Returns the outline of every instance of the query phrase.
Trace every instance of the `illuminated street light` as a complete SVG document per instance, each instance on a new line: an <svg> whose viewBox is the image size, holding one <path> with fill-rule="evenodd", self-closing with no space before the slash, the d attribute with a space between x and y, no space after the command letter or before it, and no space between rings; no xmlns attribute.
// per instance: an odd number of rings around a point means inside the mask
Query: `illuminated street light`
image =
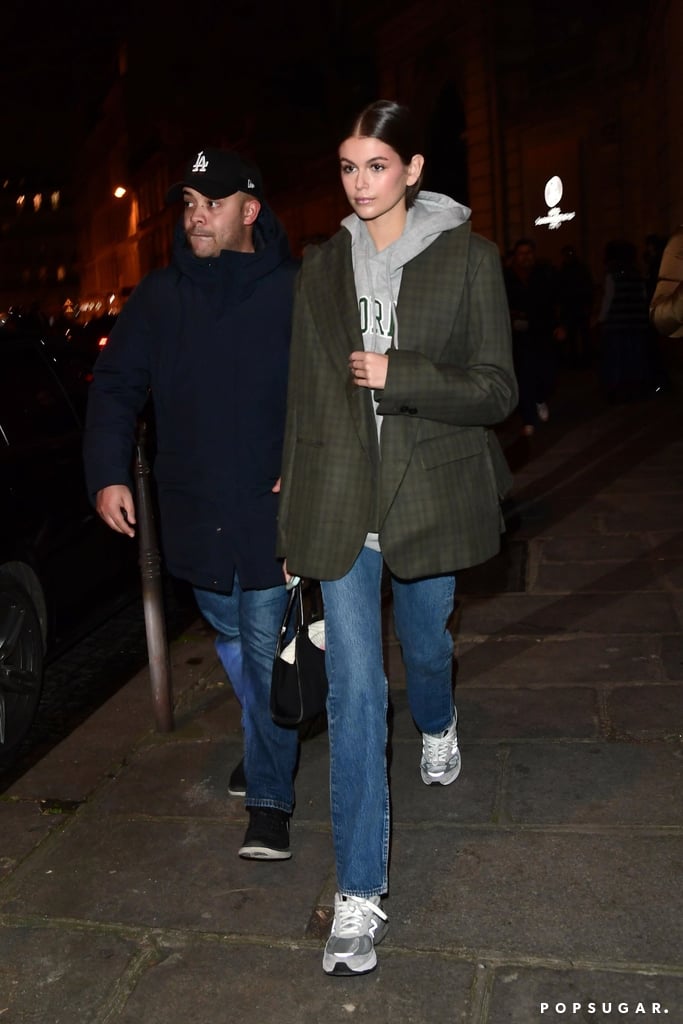
<svg viewBox="0 0 683 1024"><path fill-rule="evenodd" d="M123 186L117 186L113 192L114 197L118 199L125 197L127 193L127 189Z"/></svg>

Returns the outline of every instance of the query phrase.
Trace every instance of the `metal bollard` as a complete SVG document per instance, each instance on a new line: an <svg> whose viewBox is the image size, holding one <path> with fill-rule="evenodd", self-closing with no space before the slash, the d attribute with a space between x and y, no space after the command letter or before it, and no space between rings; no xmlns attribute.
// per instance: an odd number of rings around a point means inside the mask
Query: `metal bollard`
<svg viewBox="0 0 683 1024"><path fill-rule="evenodd" d="M150 470L145 451L146 425L142 421L138 429L135 450L135 473L137 504L137 522L139 542L139 559L142 587L142 592L154 714L157 732L170 732L174 729L172 688L161 579L161 564L150 489Z"/></svg>

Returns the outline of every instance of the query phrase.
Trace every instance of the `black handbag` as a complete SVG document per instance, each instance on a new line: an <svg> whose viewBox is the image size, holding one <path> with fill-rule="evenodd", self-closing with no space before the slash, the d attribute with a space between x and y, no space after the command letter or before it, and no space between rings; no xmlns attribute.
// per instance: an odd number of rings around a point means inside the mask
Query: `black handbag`
<svg viewBox="0 0 683 1024"><path fill-rule="evenodd" d="M316 645L309 634L309 628L319 636L324 630L323 620L312 615L305 617L302 586L299 581L292 589L279 633L273 666L270 697L270 710L273 721L280 726L296 726L315 718L325 711L327 692L327 681L325 662L324 639L321 646ZM295 604L298 608L296 632L292 641L284 643Z"/></svg>

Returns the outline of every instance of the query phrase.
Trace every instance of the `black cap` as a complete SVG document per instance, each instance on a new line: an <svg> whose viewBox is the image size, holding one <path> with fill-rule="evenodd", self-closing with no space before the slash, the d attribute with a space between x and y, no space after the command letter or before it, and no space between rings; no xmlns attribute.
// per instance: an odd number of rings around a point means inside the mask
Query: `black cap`
<svg viewBox="0 0 683 1024"><path fill-rule="evenodd" d="M172 203L182 198L184 188L189 187L212 199L224 198L239 191L252 195L261 200L263 196L262 180L258 168L244 159L236 152L209 148L198 152L187 161L183 179L170 187L166 196L166 203Z"/></svg>

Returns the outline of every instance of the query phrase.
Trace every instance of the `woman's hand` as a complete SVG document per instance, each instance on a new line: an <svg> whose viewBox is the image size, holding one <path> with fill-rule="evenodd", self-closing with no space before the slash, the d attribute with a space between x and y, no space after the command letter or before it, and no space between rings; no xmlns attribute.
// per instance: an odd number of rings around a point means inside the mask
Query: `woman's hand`
<svg viewBox="0 0 683 1024"><path fill-rule="evenodd" d="M353 351L349 358L349 368L354 382L359 386L374 389L381 389L385 387L388 370L388 356L384 354L362 351Z"/></svg>

